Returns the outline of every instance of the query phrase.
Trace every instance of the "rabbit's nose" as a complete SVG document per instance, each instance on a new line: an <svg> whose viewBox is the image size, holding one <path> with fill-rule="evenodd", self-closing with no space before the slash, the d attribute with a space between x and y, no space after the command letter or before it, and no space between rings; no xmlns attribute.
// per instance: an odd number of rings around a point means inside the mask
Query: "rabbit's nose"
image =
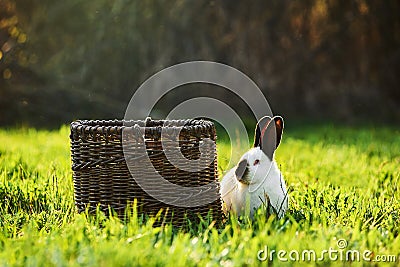
<svg viewBox="0 0 400 267"><path fill-rule="evenodd" d="M246 179L248 172L248 161L245 159L244 159L239 162L237 167L235 171L235 174L239 182L245 183L249 183L248 182Z"/></svg>

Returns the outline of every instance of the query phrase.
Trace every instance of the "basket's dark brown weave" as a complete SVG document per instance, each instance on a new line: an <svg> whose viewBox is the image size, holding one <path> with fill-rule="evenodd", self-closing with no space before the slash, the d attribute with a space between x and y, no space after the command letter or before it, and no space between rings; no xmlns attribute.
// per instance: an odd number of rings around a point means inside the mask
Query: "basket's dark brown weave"
<svg viewBox="0 0 400 267"><path fill-rule="evenodd" d="M185 217L196 219L200 215L204 217L211 212L214 219L220 222L222 218L221 203L217 173L216 146L203 148L201 152L211 159L211 164L205 169L195 172L188 172L175 167L166 157L161 142L161 130L163 130L163 138L171 132L171 138L173 138L172 132L181 129L178 135L179 148L186 159L196 159L200 158L199 142L205 138L210 138L215 144L216 136L214 123L203 120L170 120L166 121L146 119L145 121L127 121L115 120L111 121L99 120L79 120L71 123L71 149L73 176L75 196L75 202L79 212L84 211L87 207L92 212L99 205L102 210L107 213L110 207L120 215L124 217L124 212L127 205L137 199L138 211L154 216L161 209L168 210L167 218L173 217L173 222L181 225ZM124 155L122 140L123 136L122 132L128 128L135 129L139 126L143 131L144 135L138 134L131 139L132 147L135 147L135 142L145 144L147 155L137 155L132 159L139 164L134 164L135 172L143 178L153 179L155 171L168 181L177 185L189 187L201 186L209 184L214 186L210 189L216 200L206 205L194 207L182 207L166 204L148 195L139 185L129 170ZM140 162L144 157L148 156L153 166L152 170L142 169ZM164 188L157 188L158 184L154 182L154 186L162 195Z"/></svg>

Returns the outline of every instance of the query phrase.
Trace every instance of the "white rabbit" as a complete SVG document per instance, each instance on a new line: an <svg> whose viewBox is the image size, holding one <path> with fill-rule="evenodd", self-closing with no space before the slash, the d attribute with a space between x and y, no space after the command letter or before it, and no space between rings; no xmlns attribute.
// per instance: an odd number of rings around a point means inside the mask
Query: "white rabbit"
<svg viewBox="0 0 400 267"><path fill-rule="evenodd" d="M257 209L264 204L269 208L268 212L276 212L279 219L283 216L288 208L288 196L285 182L279 169L273 158L274 153L280 142L283 130L283 121L282 117L278 116L273 117L265 116L256 124L254 143L254 147L244 154L241 158L237 166L228 171L222 179L220 192L223 200L223 208L224 212L232 211L238 215L249 215L252 217Z"/></svg>

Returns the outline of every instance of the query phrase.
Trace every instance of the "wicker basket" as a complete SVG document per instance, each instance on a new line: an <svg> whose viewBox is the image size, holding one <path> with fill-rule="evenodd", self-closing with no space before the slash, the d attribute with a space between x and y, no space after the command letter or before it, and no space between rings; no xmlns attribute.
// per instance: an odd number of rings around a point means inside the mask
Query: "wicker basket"
<svg viewBox="0 0 400 267"><path fill-rule="evenodd" d="M205 154L211 162L207 168L194 172L189 172L174 166L164 153L161 141L164 137L180 139L175 142L185 158L189 160L198 159L200 154L199 143L206 138L210 140L215 144L216 136L215 128L212 122L201 120L152 120L148 118L144 121L131 121L79 120L71 123L71 149L75 202L79 212L87 210L94 211L98 206L107 213L110 207L123 218L127 204L137 200L138 211L145 214L154 215L161 209L168 212L165 218L170 219L175 223L182 224L186 216L192 220L202 216L206 216L211 212L214 220L222 221L221 202L217 172L216 151L215 146L207 147L201 150L201 154ZM150 180L155 178L154 170L166 180L180 186L192 187L208 185L215 200L205 205L190 207L184 207L167 204L148 194L137 182L138 177ZM140 163L146 155L141 150L141 155L131 151L133 156L128 162L138 163L133 178L132 171L128 167L123 145L123 130L142 129L142 131L132 131L134 137L130 141L134 149L136 144L145 144L145 151L153 167L153 171L142 168ZM154 183L153 189L160 194L171 193ZM172 135L179 129L179 134Z"/></svg>

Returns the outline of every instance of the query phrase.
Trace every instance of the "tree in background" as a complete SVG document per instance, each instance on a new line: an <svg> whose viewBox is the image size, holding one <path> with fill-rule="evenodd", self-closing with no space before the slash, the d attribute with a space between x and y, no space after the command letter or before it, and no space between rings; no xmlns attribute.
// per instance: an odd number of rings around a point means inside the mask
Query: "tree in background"
<svg viewBox="0 0 400 267"><path fill-rule="evenodd" d="M26 111L27 101L32 95L32 83L37 83L39 79L36 75L29 67L30 63L34 63L37 59L35 55L29 53L26 48L27 36L19 21L20 17L17 12L15 1L5 0L0 0L0 115L0 124L24 121L30 118Z"/></svg>
<svg viewBox="0 0 400 267"><path fill-rule="evenodd" d="M192 1L178 0L172 1L100 0L86 1L82 0L56 1L45 0L21 1L0 0L1 4L10 8L0 8L1 21L15 21L12 25L0 28L1 46L12 39L13 48L7 52L2 49L0 85L0 124L12 124L26 122L35 125L57 125L78 118L121 118L127 104L135 89L146 79L157 71L177 63L192 60L212 60L228 64L241 70L255 80L269 100L274 111L289 117L307 117L313 119L351 119L376 116L400 120L400 92L399 88L400 56L400 3L396 1L363 0L351 1L328 0L284 1L277 0L244 2L228 1ZM165 111L177 101L199 95L195 90L182 92L178 89L174 94L167 95L158 108ZM218 98L245 111L245 107L232 102L232 96L226 91L213 88ZM4 74L5 69L11 70L11 78ZM205 88L205 92L211 92L211 88ZM17 27L18 34L12 28Z"/></svg>

